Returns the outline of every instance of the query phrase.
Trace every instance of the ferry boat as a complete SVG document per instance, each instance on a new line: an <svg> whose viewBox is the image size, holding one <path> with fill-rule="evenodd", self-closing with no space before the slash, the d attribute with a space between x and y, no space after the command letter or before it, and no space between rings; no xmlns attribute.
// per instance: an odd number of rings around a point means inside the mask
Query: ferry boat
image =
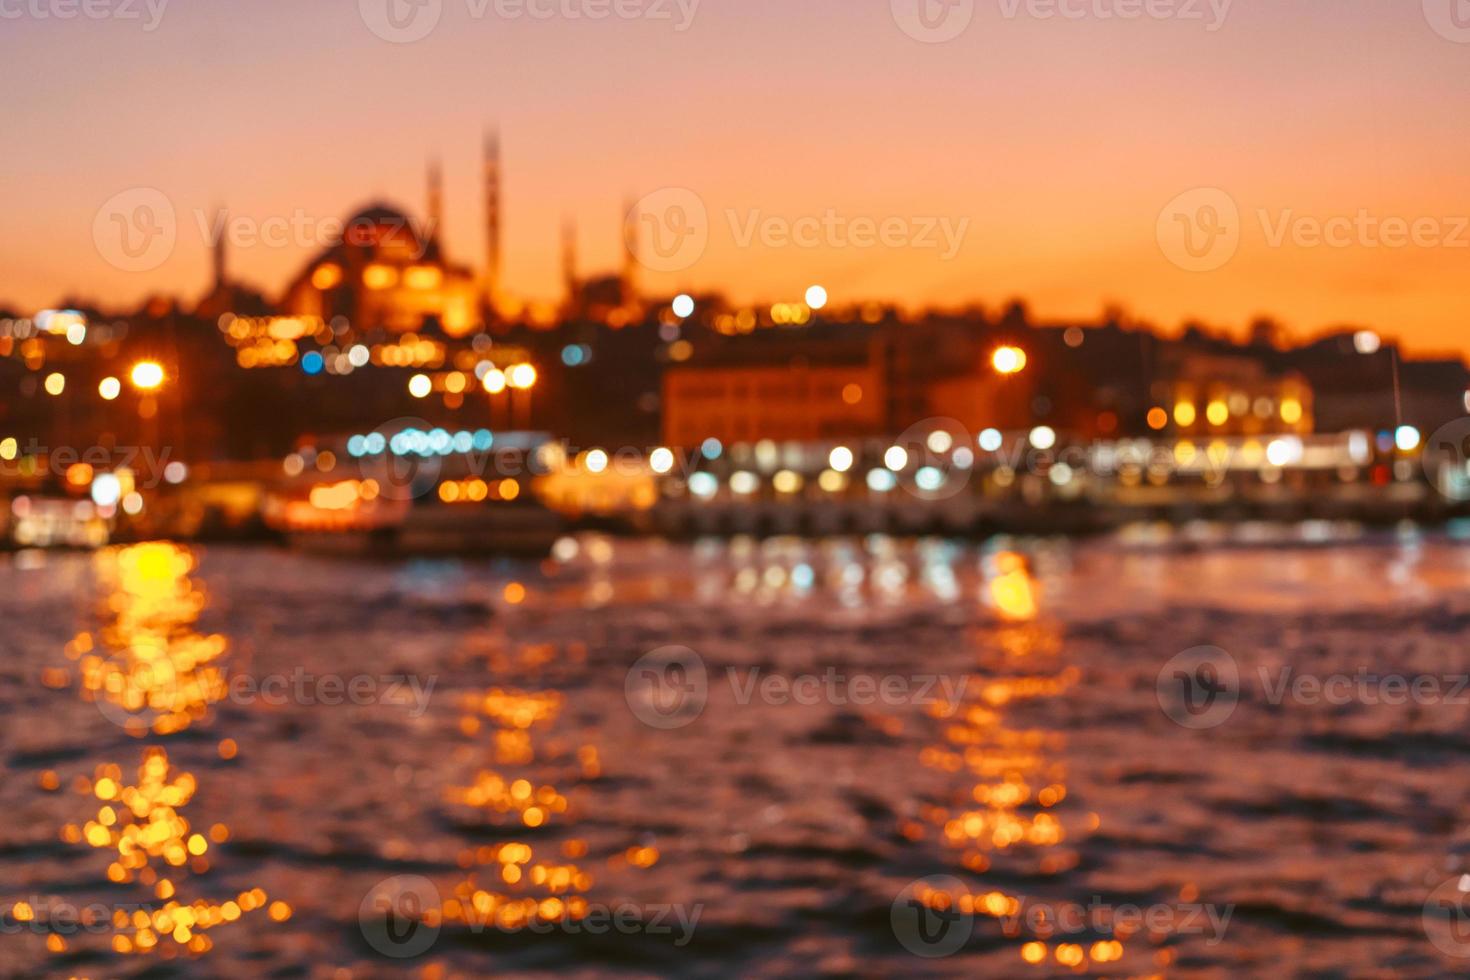
<svg viewBox="0 0 1470 980"><path fill-rule="evenodd" d="M391 433L377 432L299 448L283 461L283 480L265 496L264 519L294 546L316 552L357 556L444 555L545 555L566 529L562 517L542 501L537 489L558 447L540 434L465 432L409 427Z"/></svg>

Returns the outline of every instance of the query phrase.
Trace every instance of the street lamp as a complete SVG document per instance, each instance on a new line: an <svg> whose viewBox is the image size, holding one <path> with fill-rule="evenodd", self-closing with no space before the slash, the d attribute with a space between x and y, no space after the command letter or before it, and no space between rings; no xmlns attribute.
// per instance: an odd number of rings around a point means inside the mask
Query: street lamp
<svg viewBox="0 0 1470 980"><path fill-rule="evenodd" d="M991 360L992 366L997 373L1008 376L1017 374L1025 369L1027 361L1026 353L1021 349L1013 346L1002 346L994 351Z"/></svg>
<svg viewBox="0 0 1470 980"><path fill-rule="evenodd" d="M537 379L537 373L534 367L527 363L520 363L511 367L507 373L507 378L511 387L524 390L533 387Z"/></svg>
<svg viewBox="0 0 1470 980"><path fill-rule="evenodd" d="M130 378L133 385L140 390L149 391L159 389L165 380L165 372L161 365L153 361L142 361L134 365L131 372Z"/></svg>

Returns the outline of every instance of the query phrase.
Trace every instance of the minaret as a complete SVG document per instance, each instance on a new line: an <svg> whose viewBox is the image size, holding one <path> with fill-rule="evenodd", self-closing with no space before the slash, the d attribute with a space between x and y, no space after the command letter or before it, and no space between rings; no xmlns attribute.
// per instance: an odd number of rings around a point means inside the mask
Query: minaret
<svg viewBox="0 0 1470 980"><path fill-rule="evenodd" d="M571 216L565 216L562 223L561 236L561 255L566 315L573 316L577 314L579 289L577 274L576 236L577 231L575 221Z"/></svg>
<svg viewBox="0 0 1470 980"><path fill-rule="evenodd" d="M485 226L487 242L485 277L486 301L494 310L500 293L501 255L501 193L500 148L498 130L492 127L486 130L484 149Z"/></svg>
<svg viewBox="0 0 1470 980"><path fill-rule="evenodd" d="M216 209L216 226L218 233L218 237L213 246L213 270L214 278L213 289L217 292L223 289L226 283L226 244L228 236L228 210L221 207Z"/></svg>
<svg viewBox="0 0 1470 980"><path fill-rule="evenodd" d="M429 160L427 179L427 219L429 223L427 230L427 241L439 243L441 240L443 217L443 185L442 162L436 157Z"/></svg>
<svg viewBox="0 0 1470 980"><path fill-rule="evenodd" d="M640 219L638 201L630 194L625 199L623 211L623 259L622 280L624 305L631 308L637 305L637 259L635 250L639 241L640 227Z"/></svg>

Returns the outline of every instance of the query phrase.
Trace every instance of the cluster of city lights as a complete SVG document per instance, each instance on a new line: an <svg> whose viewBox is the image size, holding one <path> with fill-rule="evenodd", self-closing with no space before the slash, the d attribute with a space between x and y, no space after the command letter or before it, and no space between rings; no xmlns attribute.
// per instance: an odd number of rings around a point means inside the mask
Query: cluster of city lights
<svg viewBox="0 0 1470 980"><path fill-rule="evenodd" d="M477 477L460 480L451 480L440 483L437 493L442 502L450 504L466 504L481 503L487 501L515 501L520 495L520 483L514 478L485 480Z"/></svg>
<svg viewBox="0 0 1470 980"><path fill-rule="evenodd" d="M1289 394L1278 401L1262 395L1254 399L1242 392L1236 392L1226 397L1217 397L1207 400L1202 411L1195 401L1189 398L1182 398L1175 402L1171 412L1160 406L1152 407L1147 415L1147 424L1155 431L1165 429L1171 421L1180 428L1194 427L1202 415L1210 427L1219 428L1228 424L1232 418L1254 418L1263 422L1278 418L1287 426L1296 426L1303 422L1306 412L1302 399Z"/></svg>
<svg viewBox="0 0 1470 980"><path fill-rule="evenodd" d="M472 432L465 430L453 432L440 428L425 431L409 427L389 437L380 432L354 435L347 440L347 453L354 458L372 457L390 452L394 455L427 457L490 451L494 443L494 436L488 429L480 429Z"/></svg>
<svg viewBox="0 0 1470 980"><path fill-rule="evenodd" d="M494 395L509 390L529 390L535 386L538 380L538 372L532 364L523 361L502 369L488 361L482 361L475 367L473 374L485 392ZM470 389L472 382L469 375L459 370L432 376L422 373L413 375L408 382L408 391L411 396L418 399L426 398L436 390L444 392L451 396L462 396Z"/></svg>
<svg viewBox="0 0 1470 980"><path fill-rule="evenodd" d="M141 361L134 365L129 374L129 378L134 388L145 393L155 391L163 385L166 379L165 371L161 365L153 361ZM55 397L62 395L67 389L67 378L63 372L55 371L47 374L42 382L42 388L46 394ZM114 376L103 377L98 386L98 394L105 401L112 401L118 398L122 391L122 382Z"/></svg>

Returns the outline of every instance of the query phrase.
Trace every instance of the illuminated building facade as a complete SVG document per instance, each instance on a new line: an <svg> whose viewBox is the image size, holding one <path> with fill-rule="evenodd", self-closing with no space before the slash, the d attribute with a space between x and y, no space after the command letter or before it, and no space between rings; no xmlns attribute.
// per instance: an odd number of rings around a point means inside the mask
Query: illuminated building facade
<svg viewBox="0 0 1470 980"><path fill-rule="evenodd" d="M1158 404L1149 411L1149 427L1182 435L1211 436L1244 436L1268 434L1310 434L1314 431L1313 390L1305 378L1295 371L1272 372L1257 358L1181 348L1168 360L1165 376L1153 386Z"/></svg>
<svg viewBox="0 0 1470 980"><path fill-rule="evenodd" d="M281 308L288 315L330 321L342 316L358 330L442 334L457 339L482 329L493 319L501 301L501 177L499 137L493 131L486 137L484 164L486 259L482 273L447 260L441 241L444 213L443 175L437 160L429 167L427 221L419 228L403 211L377 203L347 220L341 240L312 259L287 287Z"/></svg>
<svg viewBox="0 0 1470 980"><path fill-rule="evenodd" d="M342 241L317 255L288 286L282 306L288 315L330 321L340 316L362 330L380 329L395 333L423 332L462 337L484 326L480 284L472 270L446 261L435 227L418 230L403 212L378 204L349 218Z"/></svg>
<svg viewBox="0 0 1470 980"><path fill-rule="evenodd" d="M988 426L1015 427L1026 420L1034 382L1023 373L1001 376L990 363L994 341L975 332L912 325L899 332L862 325L820 325L803 334L777 333L720 340L711 352L665 370L663 389L663 437L670 446L697 446L709 436L731 444L758 440L815 441L894 435L924 420L953 419L975 433Z"/></svg>
<svg viewBox="0 0 1470 980"><path fill-rule="evenodd" d="M667 372L664 383L664 441L671 446L697 446L710 436L729 444L766 439L786 441L819 441L878 433L883 429L885 392L882 373L864 359L847 364L831 363L778 366L745 365L681 368Z"/></svg>

